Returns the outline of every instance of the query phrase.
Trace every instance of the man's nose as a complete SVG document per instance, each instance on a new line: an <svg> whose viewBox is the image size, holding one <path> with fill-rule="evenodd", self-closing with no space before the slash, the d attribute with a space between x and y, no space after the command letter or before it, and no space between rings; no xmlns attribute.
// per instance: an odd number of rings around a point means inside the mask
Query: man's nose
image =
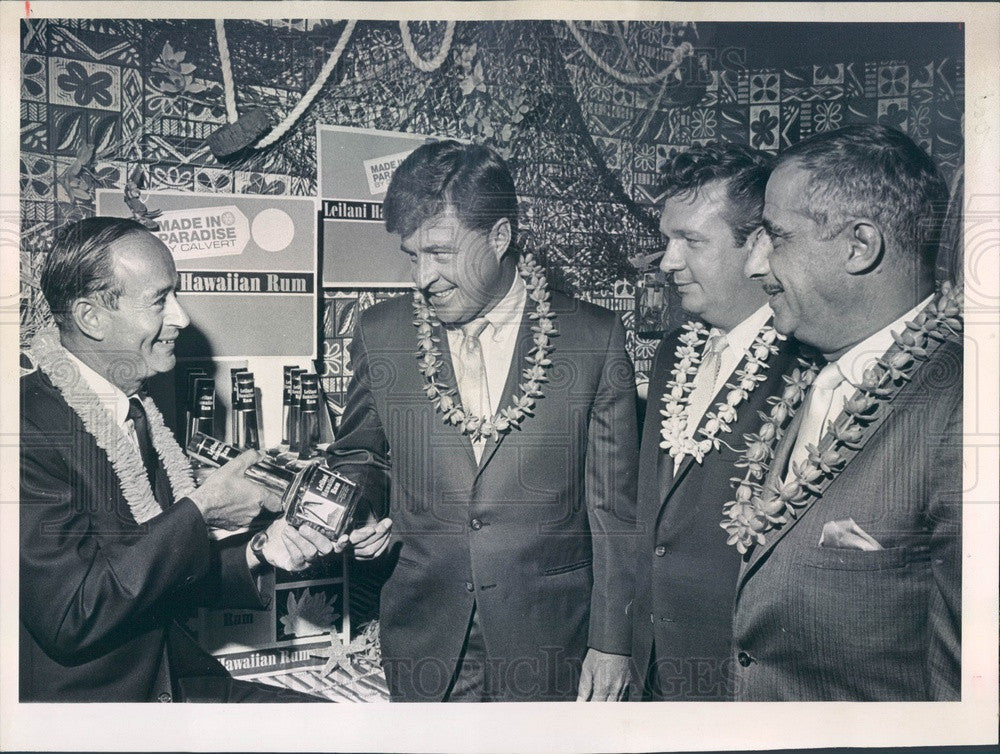
<svg viewBox="0 0 1000 754"><path fill-rule="evenodd" d="M166 311L164 319L165 324L170 325L179 329L183 329L189 325L190 321L189 317L174 293L168 295L166 303Z"/></svg>
<svg viewBox="0 0 1000 754"><path fill-rule="evenodd" d="M419 255L415 262L413 273L415 283L418 289L425 290L433 283L436 277L432 262L424 259Z"/></svg>
<svg viewBox="0 0 1000 754"><path fill-rule="evenodd" d="M769 263L769 257L772 250L773 249L770 238L766 232L760 232L753 244L744 267L744 274L749 278L758 278L766 276L770 272Z"/></svg>
<svg viewBox="0 0 1000 754"><path fill-rule="evenodd" d="M682 269L685 265L680 249L681 243L679 239L668 239L666 249L660 260L659 269L665 273L670 273Z"/></svg>

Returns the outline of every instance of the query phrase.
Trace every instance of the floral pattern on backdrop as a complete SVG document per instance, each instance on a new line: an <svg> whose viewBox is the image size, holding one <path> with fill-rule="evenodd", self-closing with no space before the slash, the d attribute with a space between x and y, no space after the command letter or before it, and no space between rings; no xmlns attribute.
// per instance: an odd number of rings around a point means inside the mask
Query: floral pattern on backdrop
<svg viewBox="0 0 1000 754"><path fill-rule="evenodd" d="M899 60L846 54L842 61L759 70L723 64L708 46L711 25L661 22L459 22L441 66L426 73L409 61L398 22L359 21L328 83L297 124L271 148L223 163L215 159L204 140L227 121L222 68L213 20L26 20L21 25L21 114L22 340L48 318L37 289L37 271L56 227L93 213L97 187L312 196L316 189L316 122L457 137L493 144L509 159L521 194L520 244L545 266L551 285L622 312L639 377L649 369L656 340L637 337L635 312L640 277L628 258L660 249L655 207L660 194L656 172L668 157L693 145L720 139L776 152L811 134L858 122L878 122L906 130L934 157L950 182L961 175L964 84L960 51L936 51L918 59ZM277 119L289 112L316 78L346 26L338 20L225 21L238 111L261 106ZM348 350L356 312L399 291L325 290L323 375L332 403L340 402L350 374ZM430 61L447 40L444 22L409 23L413 52ZM677 298L667 289L665 325L681 322Z"/></svg>

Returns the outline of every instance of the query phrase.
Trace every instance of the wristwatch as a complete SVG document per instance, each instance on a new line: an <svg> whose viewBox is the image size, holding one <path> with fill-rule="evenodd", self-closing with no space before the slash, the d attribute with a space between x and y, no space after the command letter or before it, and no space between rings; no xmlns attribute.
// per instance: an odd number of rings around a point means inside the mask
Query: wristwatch
<svg viewBox="0 0 1000 754"><path fill-rule="evenodd" d="M266 531L260 531L253 536L249 542L249 546L252 553L262 565L271 565L264 555L263 549L269 539Z"/></svg>

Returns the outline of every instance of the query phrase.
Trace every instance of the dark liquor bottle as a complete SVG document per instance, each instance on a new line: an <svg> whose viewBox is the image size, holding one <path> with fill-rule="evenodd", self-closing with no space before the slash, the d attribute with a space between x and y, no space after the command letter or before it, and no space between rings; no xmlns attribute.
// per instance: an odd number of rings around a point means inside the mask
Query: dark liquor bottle
<svg viewBox="0 0 1000 754"><path fill-rule="evenodd" d="M291 380L290 384L291 396L291 402L288 420L288 430L289 450L294 453L298 453L299 443L300 407L302 396L301 376L307 371L305 369L295 368L291 372Z"/></svg>
<svg viewBox="0 0 1000 754"><path fill-rule="evenodd" d="M297 367L293 365L285 365L283 369L282 417L282 436L279 448L283 451L287 451L290 446L291 430L290 423L293 403L292 394L292 376Z"/></svg>
<svg viewBox="0 0 1000 754"><path fill-rule="evenodd" d="M318 376L314 374L302 374L301 379L301 393L299 435L299 460L310 459L316 452L316 447L319 441L319 395Z"/></svg>
<svg viewBox="0 0 1000 754"><path fill-rule="evenodd" d="M240 456L241 450L204 433L196 432L192 436L187 446L187 453L190 458L202 465L217 468ZM245 472L245 476L282 495L296 476L296 470L280 466L269 459L265 458L249 467Z"/></svg>
<svg viewBox="0 0 1000 754"><path fill-rule="evenodd" d="M197 399L195 383L197 379L207 377L208 375L206 369L195 367L186 372L186 389L184 401L184 405L185 415L184 420L185 444L190 437L193 415L196 409Z"/></svg>
<svg viewBox="0 0 1000 754"><path fill-rule="evenodd" d="M299 469L282 466L266 458L249 467L245 472L245 476L281 495L286 518L292 526L310 525L332 539L336 539L347 530L362 493L357 483L346 476L319 463L315 463ZM201 433L193 435L187 447L188 456L208 466L219 467L240 455L239 449Z"/></svg>
<svg viewBox="0 0 1000 754"><path fill-rule="evenodd" d="M235 430L236 422L237 390L237 374L248 371L247 367L231 368L231 396L226 438L234 444L237 442Z"/></svg>
<svg viewBox="0 0 1000 754"><path fill-rule="evenodd" d="M240 372L235 375L236 381L236 394L233 409L234 428L233 443L236 447L244 449L260 449L260 441L257 420L255 383L253 373L247 372Z"/></svg>
<svg viewBox="0 0 1000 754"><path fill-rule="evenodd" d="M194 380L194 402L190 411L191 419L188 428L188 438L199 432L209 435L214 434L215 412L215 386L214 379L206 377L200 377Z"/></svg>

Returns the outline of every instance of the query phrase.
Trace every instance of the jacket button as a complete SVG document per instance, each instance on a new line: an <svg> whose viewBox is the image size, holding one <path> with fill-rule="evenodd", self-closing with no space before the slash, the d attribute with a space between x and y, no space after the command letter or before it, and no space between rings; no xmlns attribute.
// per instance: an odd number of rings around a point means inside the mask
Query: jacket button
<svg viewBox="0 0 1000 754"><path fill-rule="evenodd" d="M465 589L466 587L467 591L472 592L474 591L474 584L471 582L466 582L465 585Z"/></svg>
<svg viewBox="0 0 1000 754"><path fill-rule="evenodd" d="M477 518L473 518L470 523L472 529L477 531L481 529L483 525L481 521Z"/></svg>
<svg viewBox="0 0 1000 754"><path fill-rule="evenodd" d="M744 651L740 651L737 656L737 660L740 665L745 668L750 666L754 660L748 653Z"/></svg>
<svg viewBox="0 0 1000 754"><path fill-rule="evenodd" d="M157 701L163 703L167 703L172 702L172 695L166 692L162 692L157 696Z"/></svg>
<svg viewBox="0 0 1000 754"><path fill-rule="evenodd" d="M666 552L666 547L662 545L658 545L654 550L654 554L658 557L663 557Z"/></svg>

